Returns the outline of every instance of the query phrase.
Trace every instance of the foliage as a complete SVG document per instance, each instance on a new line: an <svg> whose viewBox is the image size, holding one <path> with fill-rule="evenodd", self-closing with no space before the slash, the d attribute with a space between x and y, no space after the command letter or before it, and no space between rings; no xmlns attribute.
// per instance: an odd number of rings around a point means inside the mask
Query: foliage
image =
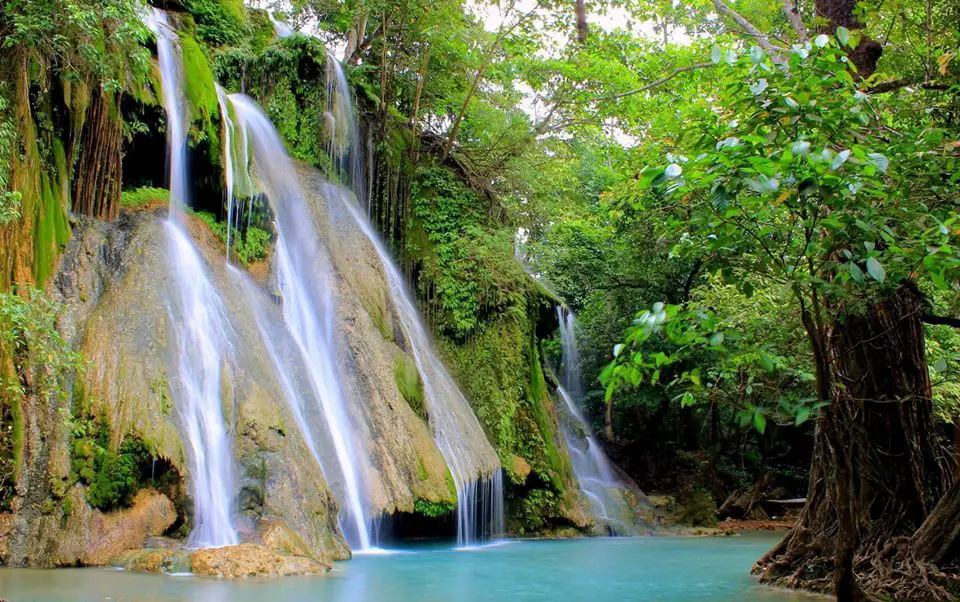
<svg viewBox="0 0 960 602"><path fill-rule="evenodd" d="M438 167L420 170L412 192L412 221L409 227L423 234L411 236L406 252L423 257L426 278L421 279L421 287L430 286L430 292L421 289L421 293L435 309L437 318L436 327L449 336L462 339L475 330L488 314L503 313L520 319L525 307L526 278L513 259L513 239L509 232L490 228L479 198L449 171Z"/></svg>
<svg viewBox="0 0 960 602"><path fill-rule="evenodd" d="M822 35L814 44L794 50L786 66L773 66L758 48L717 67L723 74L722 111L703 110L688 136L688 144L667 155L668 166L645 169L635 187L622 195L624 206L654 213L661 224L659 235L673 242L672 255L706 260L750 298L761 287L778 287L789 292L807 330L817 336L827 322L861 311L904 279L927 278L934 287L950 288L960 272L955 186L954 159L940 155L945 135L927 122L899 124L901 130L888 131L894 117L890 106L859 91L841 45ZM661 369L679 360L676 355L645 353L642 348L652 334L660 332L683 353L727 353L731 335L721 331L715 315L700 308L661 305L637 317L606 374L608 397L621 385L638 385L645 377L659 382ZM764 371L773 373L778 362L753 339L741 353L729 357L737 363L751 356ZM795 415L798 423L810 418L812 409L800 399L778 404ZM763 432L766 413L747 401L745 420ZM702 387L701 369L695 368L674 379ZM681 403L695 402L690 390L682 392Z"/></svg>
<svg viewBox="0 0 960 602"><path fill-rule="evenodd" d="M242 42L247 32L248 21L245 8L242 0L188 0L185 4L186 9L194 17L198 38L207 44L216 46L227 45L236 45Z"/></svg>
<svg viewBox="0 0 960 602"><path fill-rule="evenodd" d="M149 55L142 43L147 39L147 32L137 15L137 4L128 0L58 0L54 2L25 2L17 0L5 0L0 11L0 31L3 35L3 49L21 48L42 61L56 59L65 79L77 80L89 75L102 82L107 90L121 90L126 87L128 74L138 78L144 77L148 69Z"/></svg>
<svg viewBox="0 0 960 602"><path fill-rule="evenodd" d="M292 156L296 159L321 168L329 166L330 161L325 149L322 133L325 127L324 112L327 106L325 93L327 50L321 42L313 38L298 35L279 40L263 49L240 47L224 50L216 55L213 67L219 81L228 89L244 90L258 101L275 126Z"/></svg>
<svg viewBox="0 0 960 602"><path fill-rule="evenodd" d="M272 237L270 233L256 226L251 225L242 231L234 227L231 230L230 251L231 257L235 257L245 264L261 261L266 258L270 242ZM202 211L198 212L191 211L191 214L200 219L224 245L227 241L227 226L225 222L218 221L212 213Z"/></svg>
<svg viewBox="0 0 960 602"><path fill-rule="evenodd" d="M20 193L8 190L10 183L10 164L5 161L0 161L0 226L4 226L20 218L19 210L21 201ZM17 133L10 115L10 103L4 97L3 93L6 86L0 83L0 156L9 157L13 150L17 137Z"/></svg>
<svg viewBox="0 0 960 602"><path fill-rule="evenodd" d="M433 518L437 518L450 515L456 510L456 504L448 502L433 502L421 499L417 499L414 504L414 512L421 515Z"/></svg>
<svg viewBox="0 0 960 602"><path fill-rule="evenodd" d="M136 189L124 190L121 194L121 202L122 206L130 208L140 207L156 203L169 204L169 189L150 187L141 187Z"/></svg>
<svg viewBox="0 0 960 602"><path fill-rule="evenodd" d="M110 429L106 419L84 415L81 407L81 415L71 417L68 422L71 436L71 475L60 489L65 492L75 481L87 485L86 498L91 506L105 512L129 505L135 493L144 486L142 475L145 467L150 465L154 454L147 443L137 436L128 437L116 448L111 447L109 440Z"/></svg>
<svg viewBox="0 0 960 602"><path fill-rule="evenodd" d="M26 297L0 292L0 356L4 357L10 368L5 367L0 375L0 431L3 435L0 439L0 506L8 505L21 469L23 448L24 420L22 409L26 396L45 400L55 408L67 401L65 391L69 390L69 380L80 367L80 358L61 336L56 327L56 319L61 307L35 289L24 290Z"/></svg>

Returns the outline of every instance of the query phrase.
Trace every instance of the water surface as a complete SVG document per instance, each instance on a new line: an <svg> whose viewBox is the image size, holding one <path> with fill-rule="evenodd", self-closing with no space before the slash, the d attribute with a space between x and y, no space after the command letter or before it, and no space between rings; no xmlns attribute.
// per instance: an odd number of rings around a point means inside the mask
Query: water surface
<svg viewBox="0 0 960 602"><path fill-rule="evenodd" d="M760 587L748 573L752 563L776 541L776 536L766 534L727 538L694 538L652 537L555 541L528 541L502 544L471 551L425 546L411 547L408 553L357 557L348 562L338 563L335 571L324 577L295 577L276 580L221 581L189 576L182 577L141 574L107 569L66 569L50 571L22 569L0 569L0 596L11 602L93 601L198 602L298 602L302 600L344 602L473 602L503 600L523 602L683 601L687 600L784 602L808 599L799 595Z"/></svg>

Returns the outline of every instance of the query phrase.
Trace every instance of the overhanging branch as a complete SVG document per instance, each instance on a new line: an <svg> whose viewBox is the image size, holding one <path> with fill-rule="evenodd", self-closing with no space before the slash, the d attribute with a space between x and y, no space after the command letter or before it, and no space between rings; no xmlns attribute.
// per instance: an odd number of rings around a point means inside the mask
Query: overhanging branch
<svg viewBox="0 0 960 602"><path fill-rule="evenodd" d="M662 85L682 73L715 66L711 61L704 63L699 63L677 68L668 74L641 87L624 92L607 96L591 98L574 102L578 104L619 99L625 97L638 94L652 89Z"/></svg>
<svg viewBox="0 0 960 602"><path fill-rule="evenodd" d="M931 314L924 314L920 318L923 323L934 325L944 325L956 328L960 328L960 318L956 318L947 316L939 316Z"/></svg>

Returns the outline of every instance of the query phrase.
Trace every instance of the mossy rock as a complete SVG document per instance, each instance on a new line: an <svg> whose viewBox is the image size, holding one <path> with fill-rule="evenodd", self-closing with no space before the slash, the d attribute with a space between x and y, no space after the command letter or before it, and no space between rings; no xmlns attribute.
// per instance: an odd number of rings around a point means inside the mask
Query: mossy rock
<svg viewBox="0 0 960 602"><path fill-rule="evenodd" d="M415 360L406 353L395 356L394 365L394 375L398 390L414 412L423 419L427 420L426 410L425 412L423 387Z"/></svg>

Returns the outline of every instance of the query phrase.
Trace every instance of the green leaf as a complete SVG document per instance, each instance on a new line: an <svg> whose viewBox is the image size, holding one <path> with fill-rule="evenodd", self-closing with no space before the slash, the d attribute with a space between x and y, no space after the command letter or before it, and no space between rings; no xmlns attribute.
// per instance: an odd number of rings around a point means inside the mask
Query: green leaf
<svg viewBox="0 0 960 602"><path fill-rule="evenodd" d="M867 271L873 279L881 283L885 281L886 275L884 268L878 260L874 257L867 258L866 265Z"/></svg>
<svg viewBox="0 0 960 602"><path fill-rule="evenodd" d="M614 346L613 350L613 354L614 358L619 357L624 347L623 343L619 343Z"/></svg>
<svg viewBox="0 0 960 602"><path fill-rule="evenodd" d="M762 368L767 372L771 374L775 371L775 366L773 358L769 354L765 352L761 351L759 357L759 361Z"/></svg>
<svg viewBox="0 0 960 602"><path fill-rule="evenodd" d="M943 358L939 358L934 362L932 366L935 372L940 373L946 372L947 368L947 361Z"/></svg>
<svg viewBox="0 0 960 602"><path fill-rule="evenodd" d="M717 332L710 337L709 342L711 346L717 347L723 344L724 340L724 336L722 332Z"/></svg>
<svg viewBox="0 0 960 602"><path fill-rule="evenodd" d="M722 52L719 46L714 45L711 50L711 62L714 64L719 64L722 59Z"/></svg>
<svg viewBox="0 0 960 602"><path fill-rule="evenodd" d="M852 261L848 263L848 267L852 278L859 283L864 283L864 274L862 270L856 263Z"/></svg>
<svg viewBox="0 0 960 602"><path fill-rule="evenodd" d="M802 424L808 420L810 416L811 411L807 408L801 408L798 412L796 416L795 423L798 426Z"/></svg>
<svg viewBox="0 0 960 602"><path fill-rule="evenodd" d="M842 46L847 46L850 41L850 31L846 28L841 26L837 28L836 32L836 36L838 40Z"/></svg>
<svg viewBox="0 0 960 602"><path fill-rule="evenodd" d="M766 424L766 418L760 411L756 411L753 416L753 420L754 426L757 431L762 434L765 432Z"/></svg>

